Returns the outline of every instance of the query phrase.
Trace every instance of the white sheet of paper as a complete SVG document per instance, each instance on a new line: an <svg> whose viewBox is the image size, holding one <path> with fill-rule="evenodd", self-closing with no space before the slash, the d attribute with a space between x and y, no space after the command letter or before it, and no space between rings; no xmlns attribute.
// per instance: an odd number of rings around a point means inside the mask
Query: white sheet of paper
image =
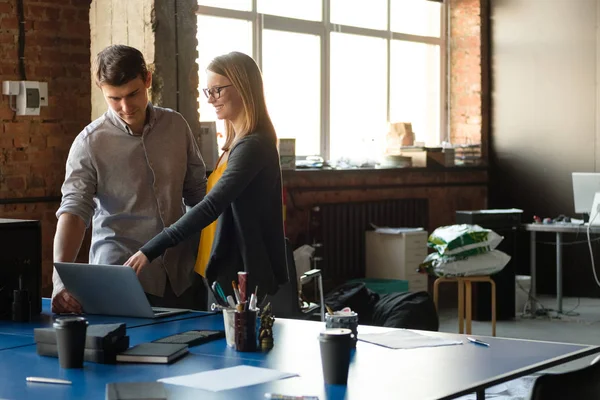
<svg viewBox="0 0 600 400"><path fill-rule="evenodd" d="M299 375L292 373L286 373L271 369L243 365L234 367L213 370L192 374L159 379L158 381L168 384L180 385L195 388L207 390L214 392L248 386L291 377Z"/></svg>
<svg viewBox="0 0 600 400"><path fill-rule="evenodd" d="M410 349L424 347L433 347L464 344L462 341L454 341L421 334L407 330L398 330L384 333L364 334L359 334L358 337L359 340L386 347L396 349Z"/></svg>

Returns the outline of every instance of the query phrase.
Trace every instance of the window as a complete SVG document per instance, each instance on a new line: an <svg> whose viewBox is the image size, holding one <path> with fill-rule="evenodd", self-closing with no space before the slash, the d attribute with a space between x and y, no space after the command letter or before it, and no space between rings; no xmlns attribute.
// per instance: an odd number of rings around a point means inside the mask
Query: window
<svg viewBox="0 0 600 400"><path fill-rule="evenodd" d="M198 52L199 56L197 60L199 67L199 109L200 121L217 121L217 126L218 138L217 143L220 150L224 142L224 125L223 121L218 121L213 107L208 102L201 89L207 87L206 72L206 68L213 58L219 55L234 51L239 51L248 54L252 54L252 22L241 19L228 18L198 15L197 19L198 29L197 37L198 41ZM220 35L218 41L214 40L215 32L220 32L227 31L228 35Z"/></svg>
<svg viewBox="0 0 600 400"><path fill-rule="evenodd" d="M339 33L331 33L331 71L337 71L330 76L330 159L335 160L346 158L361 161L377 158L383 151L379 133L386 131L386 95L387 91L386 72L386 39Z"/></svg>
<svg viewBox="0 0 600 400"><path fill-rule="evenodd" d="M305 34L264 29L263 34L262 70L268 110L279 138L296 138L296 153L305 155L314 154L320 154L320 133L321 120L320 73L321 43L320 36Z"/></svg>
<svg viewBox="0 0 600 400"><path fill-rule="evenodd" d="M418 140L432 146L439 144L440 102L440 50L438 46L421 43L393 40L391 44L390 57L390 122L411 122L413 131Z"/></svg>
<svg viewBox="0 0 600 400"><path fill-rule="evenodd" d="M374 160L384 153L388 122L411 122L417 141L436 146L446 138L445 64L446 60L445 7L443 3L419 0L198 0L198 44L201 88L205 83L204 69L213 56L235 50L251 55L257 62L263 73L267 106L279 137L296 139L297 156L319 155L333 162L345 157L355 161ZM200 101L200 117L202 121L215 120L215 115L202 95Z"/></svg>
<svg viewBox="0 0 600 400"><path fill-rule="evenodd" d="M258 0L257 6L259 13L298 19L314 21L322 21L322 0Z"/></svg>

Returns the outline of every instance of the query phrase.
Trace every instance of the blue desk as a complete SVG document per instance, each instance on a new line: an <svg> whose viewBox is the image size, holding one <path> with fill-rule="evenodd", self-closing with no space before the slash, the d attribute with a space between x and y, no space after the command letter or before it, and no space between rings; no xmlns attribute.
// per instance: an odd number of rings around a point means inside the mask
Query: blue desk
<svg viewBox="0 0 600 400"><path fill-rule="evenodd" d="M186 313L162 318L151 319L145 318L131 318L114 316L92 315L85 315L90 324L126 323L127 328L133 328L143 326L165 323L178 320L193 319L216 314L212 312L195 312ZM23 323L17 323L10 321L0 321L0 333L16 334L33 336L33 329L41 327L51 327L54 319L56 316L51 312L50 299L44 298L42 301L42 314L33 317L31 322Z"/></svg>
<svg viewBox="0 0 600 400"><path fill-rule="evenodd" d="M57 359L37 356L33 345L2 351L0 359L0 398L42 398L46 400L70 398L103 398L106 383L120 381L153 381L160 378L240 365L261 366L299 374L299 377L233 390L216 393L168 385L170 399L260 399L267 391L295 395L318 395L321 400L378 398L431 399L451 399L474 391L483 396L485 388L566 362L599 352L600 348L596 346L579 345L486 337L483 339L491 344L490 348L467 343L462 345L408 350L392 350L359 341L351 364L348 386L323 386L317 334L323 329L323 323L317 322L278 319L274 327L275 347L268 353L239 353L226 347L225 339L190 348L191 354L171 365L126 364L110 365L86 363L84 370L64 370L59 367ZM128 331L133 345L190 329L223 329L221 315L203 317L139 327ZM73 380L73 386L62 386L25 383L26 376L58 377ZM360 326L359 333L390 331L388 328ZM463 335L427 332L440 337L463 340Z"/></svg>
<svg viewBox="0 0 600 400"><path fill-rule="evenodd" d="M0 333L0 351L17 347L25 346L35 344L32 336L17 335Z"/></svg>

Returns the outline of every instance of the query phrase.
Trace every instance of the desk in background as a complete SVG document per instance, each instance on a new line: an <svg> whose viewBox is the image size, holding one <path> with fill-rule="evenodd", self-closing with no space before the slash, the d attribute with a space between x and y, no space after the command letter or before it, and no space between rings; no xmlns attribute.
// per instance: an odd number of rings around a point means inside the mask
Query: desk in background
<svg viewBox="0 0 600 400"><path fill-rule="evenodd" d="M467 342L464 335L434 332L421 333L465 342L461 345L404 350L394 350L359 341L350 366L348 386L323 384L319 347L317 335L325 326L320 322L278 319L274 326L275 347L269 352L241 353L227 347L225 338L190 348L190 354L171 365L131 364L114 365L86 363L83 369L61 369L56 358L37 356L34 345L4 350L0 357L0 398L22 399L27 398L59 399L104 398L106 383L122 381L154 381L161 378L241 365L259 366L299 374L297 377L216 393L196 389L167 385L169 399L263 399L265 391L293 395L318 395L321 400L380 398L435 399L452 399L475 391L480 399L485 399L485 388L566 362L600 352L600 347L594 346L484 337L491 347L480 346ZM133 328L127 331L133 345L191 329L223 329L222 315L213 315L200 318L179 320ZM73 386L26 383L26 376L39 376L72 380ZM359 326L359 333L390 332L392 328Z"/></svg>
<svg viewBox="0 0 600 400"><path fill-rule="evenodd" d="M530 223L522 225L523 230L530 232L530 262L531 288L530 292L532 297L536 296L536 232L555 233L556 251L556 277L557 287L556 291L557 295L557 312L562 314L563 310L562 303L563 298L562 287L563 270L562 259L562 235L565 233L581 233L585 235L587 231L587 225L563 223L543 224ZM592 226L589 233L600 234L600 226Z"/></svg>

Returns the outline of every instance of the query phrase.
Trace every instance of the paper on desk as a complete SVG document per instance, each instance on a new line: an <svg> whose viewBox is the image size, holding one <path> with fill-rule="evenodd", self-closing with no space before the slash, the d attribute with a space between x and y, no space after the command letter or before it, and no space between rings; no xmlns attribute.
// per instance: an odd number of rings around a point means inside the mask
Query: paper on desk
<svg viewBox="0 0 600 400"><path fill-rule="evenodd" d="M281 372L276 370L249 366L238 366L234 367L213 370L192 374L159 379L158 381L168 384L172 384L207 390L215 392L218 391L238 388L296 376L297 374Z"/></svg>
<svg viewBox="0 0 600 400"><path fill-rule="evenodd" d="M386 347L396 349L410 349L424 347L433 347L453 345L457 345L462 344L462 341L449 340L421 334L407 330L397 330L389 332L370 334L361 334L357 336L359 340Z"/></svg>
<svg viewBox="0 0 600 400"><path fill-rule="evenodd" d="M494 214L513 213L521 213L524 211L523 210L515 208L510 208L512 209L493 209L483 210L479 210L476 212L483 214Z"/></svg>

